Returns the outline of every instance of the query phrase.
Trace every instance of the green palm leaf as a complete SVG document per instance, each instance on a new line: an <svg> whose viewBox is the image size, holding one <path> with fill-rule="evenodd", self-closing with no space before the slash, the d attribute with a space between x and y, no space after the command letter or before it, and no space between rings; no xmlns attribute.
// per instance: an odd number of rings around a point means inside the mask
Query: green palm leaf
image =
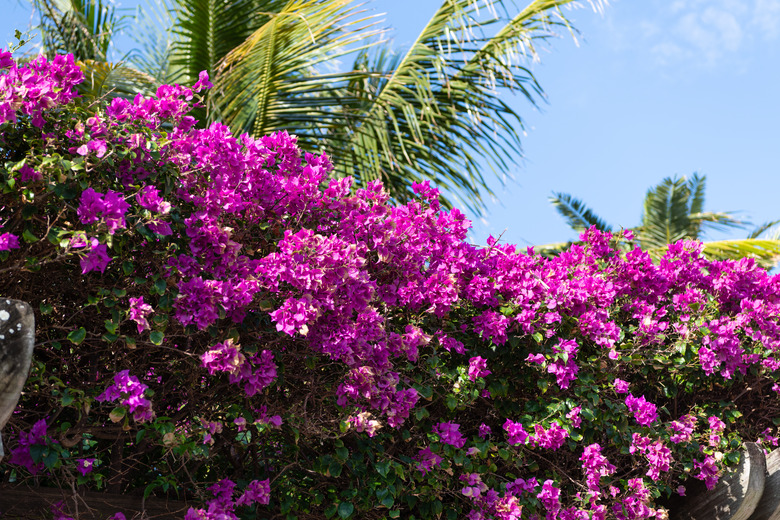
<svg viewBox="0 0 780 520"><path fill-rule="evenodd" d="M708 242L704 242L704 254L710 258L720 260L727 259L754 258L758 264L766 268L771 268L777 265L780 255L780 240L762 239L743 239L739 240L728 240Z"/></svg>
<svg viewBox="0 0 780 520"><path fill-rule="evenodd" d="M685 238L697 238L691 234L691 222L689 210L690 191L684 178L665 178L660 184L648 190L645 198L641 224L638 230L637 237L644 250L662 248L666 245L676 242Z"/></svg>
<svg viewBox="0 0 780 520"><path fill-rule="evenodd" d="M171 80L184 84L192 84L196 82L201 71L206 70L213 78L221 60L248 40L250 36L278 13L284 10L288 2L279 0L232 0L228 2L221 0L171 0L174 21L173 33L176 37L173 46L173 52L170 64L172 75Z"/></svg>
<svg viewBox="0 0 780 520"><path fill-rule="evenodd" d="M125 21L125 16L117 16L115 8L112 3L101 0L33 0L34 7L41 12L41 28L44 52L49 55L72 53L77 60L107 61L109 48L114 33L121 29Z"/></svg>
<svg viewBox="0 0 780 520"><path fill-rule="evenodd" d="M780 220L775 220L773 221L765 222L754 229L748 236L748 238L760 238L763 234L763 238L772 239L780 239Z"/></svg>
<svg viewBox="0 0 780 520"><path fill-rule="evenodd" d="M588 229L592 226L596 226L600 231L611 231L612 227L600 218L580 200L575 198L568 194L557 192L549 199L561 216L566 220L568 225L574 230L580 233Z"/></svg>
<svg viewBox="0 0 780 520"><path fill-rule="evenodd" d="M378 44L374 18L365 15L352 0L149 0L136 18L133 34L143 40L131 57L131 65L143 74L138 90L149 89L153 83L174 82L193 85L202 69L208 71L215 86L207 95L206 109L195 115L204 122L220 120L230 125L236 133L247 132L257 136L278 130L295 132L303 149L329 151L340 175L355 177L359 186L373 179L382 179L393 197L401 201L410 195L412 181L430 179L448 195L459 197L476 212L482 209L481 193L489 193L483 163L502 178L520 156L521 117L498 96L500 91L510 89L534 103L542 91L525 62L536 55L535 45L552 35L555 26L568 26L559 9L575 0L536 0L518 12L501 0L445 0L410 49L401 56ZM49 4L70 3L86 16L78 19L86 41L96 41L95 49L107 49L104 37L116 29L111 12L102 8L102 0L34 0ZM129 78L131 71L105 65L91 73L90 91L97 96L112 88L121 93L121 84L110 85L114 77ZM69 41L65 29L72 23L52 11L44 30L53 42ZM353 70L335 71L332 60L357 52ZM100 62L101 53L79 57ZM604 0L590 0L597 7Z"/></svg>
<svg viewBox="0 0 780 520"><path fill-rule="evenodd" d="M148 92L155 84L154 78L120 63L110 63L107 58L113 34L122 28L127 17L117 15L116 10L111 2L100 0L34 0L34 5L42 12L41 25L44 52L50 56L63 53L72 53L85 74L85 81L77 87L80 95L88 102L108 94L123 97L131 97L140 92Z"/></svg>
<svg viewBox="0 0 780 520"><path fill-rule="evenodd" d="M704 229L724 229L744 226L744 222L737 220L728 212L703 212L706 178L695 173L689 180L685 177L665 178L656 186L650 189L645 197L642 221L637 237L644 249L659 249L666 245L686 238L701 239Z"/></svg>
<svg viewBox="0 0 780 520"><path fill-rule="evenodd" d="M378 35L373 17L365 17L346 0L290 0L274 12L264 12L261 24L241 43L229 52L220 63L209 104L212 116L227 122L236 133L248 132L257 137L280 129L296 133L303 147L313 151L320 148L331 149L323 139L334 132L333 128L352 102L343 89L356 74L352 72L323 74L318 71L328 62L369 45L371 39Z"/></svg>
<svg viewBox="0 0 780 520"><path fill-rule="evenodd" d="M141 71L155 80L156 85L168 83L172 76L171 63L177 38L173 31L175 20L175 11L170 0L145 0L147 1L138 5L133 21L134 30L130 33L130 37L138 46L128 54L128 63L137 70Z"/></svg>
<svg viewBox="0 0 780 520"><path fill-rule="evenodd" d="M85 100L90 101L108 95L115 97L133 98L137 93L146 93L153 89L156 83L155 78L137 70L120 64L116 64L103 61L85 60L77 62L85 73L84 81L78 85L78 92Z"/></svg>
<svg viewBox="0 0 780 520"><path fill-rule="evenodd" d="M499 98L500 89L513 89L533 103L541 89L530 71L522 66L523 60L534 53L534 41L550 36L553 25L565 23L557 9L569 1L535 1L514 17L480 16L477 3L469 0L445 0L409 49L372 96L361 96L367 103L345 133L344 147L339 152L342 159L335 162L344 175L353 175L362 184L375 179L381 179L397 199L409 197L409 180L430 179L446 192L461 196L465 205L478 212L482 207L481 191L489 193L480 160L484 160L492 171L502 175L519 157L522 121L519 115ZM501 2L487 1L489 7L501 6Z"/></svg>

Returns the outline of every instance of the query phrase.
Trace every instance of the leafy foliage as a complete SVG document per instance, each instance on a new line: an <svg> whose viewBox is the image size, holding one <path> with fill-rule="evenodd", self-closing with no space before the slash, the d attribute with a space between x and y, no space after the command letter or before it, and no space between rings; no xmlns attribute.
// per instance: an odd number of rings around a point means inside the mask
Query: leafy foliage
<svg viewBox="0 0 780 520"><path fill-rule="evenodd" d="M82 73L71 58L36 59L22 67L2 51L3 87L0 122L0 292L38 308L34 370L4 440L11 454L1 473L3 493L12 482L189 499L187 520L221 518L478 518L512 520L527 516L656 518L665 514L663 501L693 479L714 486L720 471L738 462L742 440L760 438L766 447L776 446L780 373L780 276L770 276L751 259L715 262L702 256L702 245L688 240L670 245L657 264L642 250L621 251L625 236L588 230L583 241L550 260L493 242L478 248L465 241L470 224L459 210L442 210L436 189L416 183L414 200L396 206L378 181L352 192L350 180L331 176L334 168L326 155L302 154L289 133L237 139L220 123L199 130L188 110L209 83L204 74L193 89L164 85L155 96L86 105L74 98Z"/></svg>

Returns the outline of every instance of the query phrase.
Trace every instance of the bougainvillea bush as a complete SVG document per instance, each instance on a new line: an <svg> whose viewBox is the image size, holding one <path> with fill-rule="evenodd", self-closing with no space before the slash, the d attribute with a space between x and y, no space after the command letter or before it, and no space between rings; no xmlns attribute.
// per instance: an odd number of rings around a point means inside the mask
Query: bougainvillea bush
<svg viewBox="0 0 780 520"><path fill-rule="evenodd" d="M185 499L194 504L185 518L301 518L634 519L664 517L663 501L699 480L711 488L727 466L737 464L743 441L757 441L772 450L779 421L780 281L749 260L709 262L696 241L674 244L658 264L639 249L624 254L617 244L626 237L588 231L579 245L551 259L491 240L479 247L465 241L470 224L459 210L441 211L435 188L415 184L417 199L402 205L389 200L379 181L356 188L348 178L331 178L328 157L301 152L293 136L281 133L254 140L216 124L201 129L188 114L201 89L211 87L205 73L194 87L161 86L153 98L109 99L87 104L73 93L82 73L70 57L38 58L21 67L7 52L0 53L0 153L2 157L0 220L0 295L29 301L37 311L35 362L24 395L4 434L10 453L0 471L5 487L23 483Z"/></svg>

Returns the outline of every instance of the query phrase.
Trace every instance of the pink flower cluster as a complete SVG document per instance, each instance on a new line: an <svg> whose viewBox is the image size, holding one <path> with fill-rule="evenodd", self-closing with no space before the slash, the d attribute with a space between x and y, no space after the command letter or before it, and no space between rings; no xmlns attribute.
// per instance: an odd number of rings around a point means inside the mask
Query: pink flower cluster
<svg viewBox="0 0 780 520"><path fill-rule="evenodd" d="M243 384L246 395L251 396L256 394L271 384L277 378L277 367L273 360L273 353L268 350L264 350L254 355L247 357L239 351L240 346L234 344L232 338L215 345L201 356L202 365L213 375L217 372L225 372L229 374L229 382L236 384Z"/></svg>
<svg viewBox="0 0 780 520"><path fill-rule="evenodd" d="M417 462L416 467L423 475L427 475L433 468L441 465L442 459L439 455L433 453L429 447L427 447L420 450L416 457Z"/></svg>
<svg viewBox="0 0 780 520"><path fill-rule="evenodd" d="M558 344L553 347L553 351L556 355L554 360L550 362L547 368L548 372L555 375L558 386L563 389L567 389L573 380L575 380L578 372L578 367L574 361L578 352L578 346L576 340L560 340Z"/></svg>
<svg viewBox="0 0 780 520"><path fill-rule="evenodd" d="M144 302L144 297L140 297L136 298L132 297L129 300L130 306L128 312L128 318L136 322L137 330L139 334L151 328L147 318L153 311L152 306Z"/></svg>
<svg viewBox="0 0 780 520"><path fill-rule="evenodd" d="M671 442L676 444L683 442L687 442L692 439L694 430L696 425L696 418L691 415L684 415L677 420L672 422L669 426L669 429L674 432L670 437Z"/></svg>
<svg viewBox="0 0 780 520"><path fill-rule="evenodd" d="M26 468L33 476L43 470L44 464L33 460L30 448L35 445L45 445L49 442L57 442L47 436L47 430L48 426L45 419L41 419L35 423L29 432L20 432L17 445L11 452L8 463L22 466Z"/></svg>
<svg viewBox="0 0 780 520"><path fill-rule="evenodd" d="M469 360L468 374L469 380L474 381L480 377L485 377L491 373L491 371L487 369L486 360L480 356L476 356Z"/></svg>
<svg viewBox="0 0 780 520"><path fill-rule="evenodd" d="M697 461L694 463L694 467L697 472L694 474L695 478L704 481L707 489L713 489L718 481L719 469L716 461L714 457L710 455L706 455L702 461Z"/></svg>
<svg viewBox="0 0 780 520"><path fill-rule="evenodd" d="M632 444L630 449L630 453L639 453L644 455L648 461L649 467L646 475L653 480L658 480L660 477L660 472L669 472L672 460L671 451L662 441L652 441L649 437L641 435L637 433L632 433Z"/></svg>
<svg viewBox="0 0 780 520"><path fill-rule="evenodd" d="M0 49L0 124L8 121L16 123L18 116L30 116L34 126L42 127L44 123L43 114L46 110L66 104L76 96L75 86L83 80L83 73L75 63L72 55L58 55L51 61L41 54L20 68L12 58L11 53Z"/></svg>
<svg viewBox="0 0 780 520"><path fill-rule="evenodd" d="M601 452L601 446L595 443L585 447L580 459L585 477L587 487L591 494L591 499L594 504L601 495L601 478L606 477L615 473L616 469Z"/></svg>
<svg viewBox="0 0 780 520"><path fill-rule="evenodd" d="M440 442L451 445L457 448L461 448L465 445L466 439L459 430L459 424L447 422L442 422L434 426L433 432L439 435Z"/></svg>
<svg viewBox="0 0 780 520"><path fill-rule="evenodd" d="M507 418L503 426L508 436L507 442L511 445L521 445L527 442L529 435L525 430L522 423L513 421Z"/></svg>
<svg viewBox="0 0 780 520"><path fill-rule="evenodd" d="M656 405L646 400L644 396L636 397L632 394L629 394L625 399L625 403L631 413L633 413L634 417L638 424L645 426L649 426L656 422L658 418L657 409Z"/></svg>
<svg viewBox="0 0 780 520"><path fill-rule="evenodd" d="M235 508L241 506L250 506L254 504L260 504L267 505L270 501L270 480L252 480L235 500L236 484L229 480L222 480L212 485L209 489L214 497L207 504L207 508L190 508L183 518L187 520L238 520L239 516L235 512Z"/></svg>
<svg viewBox="0 0 780 520"><path fill-rule="evenodd" d="M17 249L20 247L19 240L17 236L11 233L7 232L0 234L0 251L8 251L12 249Z"/></svg>
<svg viewBox="0 0 780 520"><path fill-rule="evenodd" d="M95 399L100 402L115 402L119 401L120 406L126 406L129 413L132 413L135 420L139 422L147 422L153 419L154 415L151 401L144 397L144 393L148 386L140 382L137 377L129 374L129 370L124 370L114 375L114 383L108 386L105 391Z"/></svg>
<svg viewBox="0 0 780 520"><path fill-rule="evenodd" d="M110 190L104 195L97 193L93 188L88 188L82 192L77 213L80 219L83 224L90 224L103 221L106 224L109 234L113 234L118 230L126 227L125 213L130 206L124 199L120 193Z"/></svg>
<svg viewBox="0 0 780 520"><path fill-rule="evenodd" d="M725 423L717 417L711 415L708 419L709 426L711 431L708 440L709 445L713 447L717 447L721 441L721 434L725 428Z"/></svg>

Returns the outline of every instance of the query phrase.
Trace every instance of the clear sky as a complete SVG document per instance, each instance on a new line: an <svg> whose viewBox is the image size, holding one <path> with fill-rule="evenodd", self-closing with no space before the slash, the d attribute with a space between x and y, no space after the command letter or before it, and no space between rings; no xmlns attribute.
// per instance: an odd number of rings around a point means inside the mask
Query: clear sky
<svg viewBox="0 0 780 520"><path fill-rule="evenodd" d="M502 241L523 245L555 242L576 238L547 201L552 191L568 192L583 200L611 225L628 227L638 224L645 191L668 176L698 173L707 175L707 211L732 211L755 224L780 218L780 51L780 0L611 0L603 15L586 8L566 12L581 33L578 46L568 34L549 42L542 53L542 59L532 67L547 95L537 110L520 98L506 97L526 120L525 159L504 187L493 182L499 200L488 204L489 212L483 222L475 221L474 240L483 243L488 234L502 235ZM385 18L397 48L409 44L439 4L438 0L375 0L367 5L387 14ZM27 28L31 16L25 0L0 0L4 12L0 24L0 44L11 40L14 28ZM133 0L115 0L119 5L135 5ZM747 233L738 231L726 236L737 238ZM709 238L725 238L720 233Z"/></svg>

